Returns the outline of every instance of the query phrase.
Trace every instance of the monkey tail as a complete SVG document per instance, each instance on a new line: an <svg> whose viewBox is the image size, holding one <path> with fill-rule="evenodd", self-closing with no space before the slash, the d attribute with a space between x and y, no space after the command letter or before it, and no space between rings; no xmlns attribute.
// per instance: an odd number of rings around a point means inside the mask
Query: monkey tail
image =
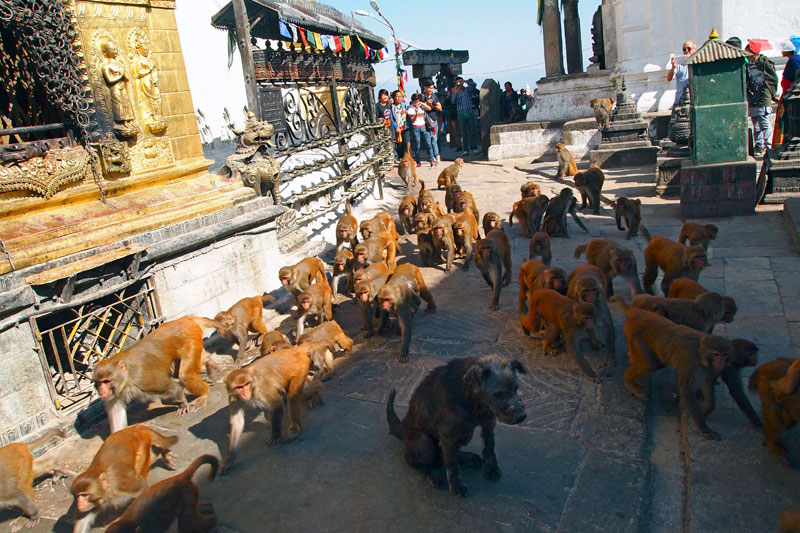
<svg viewBox="0 0 800 533"><path fill-rule="evenodd" d="M513 227L513 222L514 210L512 209L509 215L509 227Z"/></svg>
<svg viewBox="0 0 800 533"><path fill-rule="evenodd" d="M574 252L574 258L579 258L585 251L587 246L585 245L581 245L577 246Z"/></svg>
<svg viewBox="0 0 800 533"><path fill-rule="evenodd" d="M190 480L201 466L208 464L211 467L207 479L209 481L213 481L216 477L219 466L219 459L213 455L205 454L195 459L180 476L186 480Z"/></svg>
<svg viewBox="0 0 800 533"><path fill-rule="evenodd" d="M396 394L396 390L392 389L389 393L387 401L387 409L386 407L387 419L390 433L402 441L402 424L395 412L394 407L394 402Z"/></svg>
<svg viewBox="0 0 800 533"><path fill-rule="evenodd" d="M166 436L162 435L153 429L148 427L151 434L151 438L152 446L154 446L165 450L169 450L173 445L177 443L179 439L177 435L173 436Z"/></svg>
<svg viewBox="0 0 800 533"><path fill-rule="evenodd" d="M649 243L651 239L651 235L650 233L644 225L640 226L640 233L642 233L646 238Z"/></svg>
<svg viewBox="0 0 800 533"><path fill-rule="evenodd" d="M55 429L55 428L47 431L40 437L34 440L25 443L31 450L36 449L48 443L51 439L56 438L66 438L67 434L65 429Z"/></svg>
<svg viewBox="0 0 800 533"><path fill-rule="evenodd" d="M346 215L352 216L352 210L351 201L349 200L348 199L345 203Z"/></svg>
<svg viewBox="0 0 800 533"><path fill-rule="evenodd" d="M193 315L189 315L188 318L192 319L196 324L202 328L216 328L216 321L208 318Z"/></svg>
<svg viewBox="0 0 800 533"><path fill-rule="evenodd" d="M422 192L422 191L426 189L425 182L422 180L420 180L421 187L420 192L421 194Z"/></svg>
<svg viewBox="0 0 800 533"><path fill-rule="evenodd" d="M272 296L268 294L265 294L261 296L262 303L270 303L275 301L275 298Z"/></svg>

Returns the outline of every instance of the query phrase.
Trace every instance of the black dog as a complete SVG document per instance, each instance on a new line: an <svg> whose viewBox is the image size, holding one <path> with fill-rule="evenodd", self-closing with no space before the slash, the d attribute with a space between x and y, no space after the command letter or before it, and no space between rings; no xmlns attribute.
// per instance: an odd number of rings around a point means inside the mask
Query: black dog
<svg viewBox="0 0 800 533"><path fill-rule="evenodd" d="M387 404L387 418L391 434L402 440L405 446L405 458L408 464L424 473L431 484L438 488L444 483L438 468L444 464L451 493L464 497L468 489L459 478L459 464L467 468L483 468L486 479L497 481L501 476L494 449L495 418L506 424L517 424L525 420L524 406L517 393L518 385L516 373L528 373L519 360L507 361L495 356L484 358L459 358L432 370L423 380L412 395L407 414L401 423L394 410L395 389L389 393ZM481 426L484 445L482 458L474 453L460 451L471 439L477 425Z"/></svg>

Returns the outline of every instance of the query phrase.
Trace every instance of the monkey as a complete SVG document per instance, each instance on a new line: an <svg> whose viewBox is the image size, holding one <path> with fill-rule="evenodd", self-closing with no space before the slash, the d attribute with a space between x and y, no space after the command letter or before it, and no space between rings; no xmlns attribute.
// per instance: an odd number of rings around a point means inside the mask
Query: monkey
<svg viewBox="0 0 800 533"><path fill-rule="evenodd" d="M615 336L614 323L606 299L605 289L607 284L605 278L599 268L588 264L578 265L570 274L566 295L577 301L591 303L596 309L597 318L596 329L598 333L604 334L604 342L607 354L614 365L616 361ZM598 337L589 337L593 348L598 348L600 343Z"/></svg>
<svg viewBox="0 0 800 533"><path fill-rule="evenodd" d="M135 399L148 399L159 396L162 400L172 400L178 403L178 416L195 411L206 405L209 388L199 374L204 362L210 377L217 370L212 360L203 351L203 329L195 317L187 316L163 324L131 346L96 364L93 370L93 381L99 396L104 403L111 434L127 426L126 406ZM178 376L182 385L197 398L191 402L187 402L185 394L180 385L171 379L173 366L179 360Z"/></svg>
<svg viewBox="0 0 800 533"><path fill-rule="evenodd" d="M511 257L510 242L506 234L500 230L492 230L484 238L477 241L474 254L475 265L479 269L484 280L493 290L492 298L489 309L495 311L499 309L499 299L501 288L510 284L512 264Z"/></svg>
<svg viewBox="0 0 800 533"><path fill-rule="evenodd" d="M404 363L408 361L411 336L412 332L411 321L414 313L418 308L421 302L421 298L416 278L418 274L421 280L421 274L405 267L414 267L409 264L404 264L391 276L386 284L378 290L377 299L381 312L381 319L378 331L380 333L386 329L390 313L394 313L397 316L402 338L399 362ZM429 302L426 311L435 312L435 304L432 310Z"/></svg>
<svg viewBox="0 0 800 533"><path fill-rule="evenodd" d="M563 295L567 293L567 276L563 269L556 267L550 268L542 262L534 259L530 259L523 262L520 267L519 274L519 313L525 312L525 306L529 297L534 291L545 288L548 288L556 291Z"/></svg>
<svg viewBox="0 0 800 533"><path fill-rule="evenodd" d="M573 357L582 373L592 382L599 383L600 379L585 359L580 351L579 340L583 336L597 335L593 333L596 314L595 306L586 302L577 302L551 289L540 289L532 293L529 299L529 306L528 315L520 315L520 323L524 333L529 336L532 330L535 333L539 315L545 320L546 330L543 340L543 350L552 351L559 336L563 334L566 351Z"/></svg>
<svg viewBox="0 0 800 533"><path fill-rule="evenodd" d="M267 295L242 298L226 311L218 312L213 320L202 317L197 317L203 327L214 327L217 333L222 337L238 344L238 352L235 359L235 367L240 367L244 362L248 339L248 333L252 331L260 336L267 332L267 328L263 322L263 304L275 301L274 297Z"/></svg>
<svg viewBox="0 0 800 533"><path fill-rule="evenodd" d="M312 361L318 369L319 377L315 376L316 379L322 380L333 374L334 370L333 357L334 353L340 351L348 352L352 350L353 344L353 340L346 335L340 326L336 321L329 321L308 330L298 340L298 345L302 345L305 343L322 343L327 349L321 354L324 354L324 360L316 359L312 357Z"/></svg>
<svg viewBox="0 0 800 533"><path fill-rule="evenodd" d="M455 252L455 247L452 224L448 218L440 217L434 221L431 230L432 241L434 248L434 255L440 254L445 251L446 262L445 267L445 273L450 273L452 268Z"/></svg>
<svg viewBox="0 0 800 533"><path fill-rule="evenodd" d="M698 429L706 439L720 440L720 436L707 425L697 401L696 393L707 378L707 372L721 372L733 355L734 349L730 341L722 337L705 334L673 322L655 313L630 306L618 296L614 296L615 300L626 316L624 327L628 350L629 366L625 373L625 380L628 390L643 401L647 400L646 381L652 373L666 365L677 371L678 392L682 409L690 415Z"/></svg>
<svg viewBox="0 0 800 533"><path fill-rule="evenodd" d="M41 437L29 442L13 442L4 446L0 447L0 507L6 506L17 507L22 511L23 516L11 523L11 530L16 531L23 527L31 528L37 525L40 519L39 510L35 502L33 487L34 480L49 474L54 482L67 476L63 469L56 467L55 462L52 458L42 457L35 460L31 450L36 450L47 444L55 437L66 438L66 432L62 430L49 430Z"/></svg>
<svg viewBox="0 0 800 533"><path fill-rule="evenodd" d="M565 176L574 176L578 171L574 158L563 142L558 142L555 146L558 162L558 170L555 178L561 178Z"/></svg>
<svg viewBox="0 0 800 533"><path fill-rule="evenodd" d="M488 212L483 215L482 226L485 234L494 229L498 229L504 231L502 220L498 214L494 212Z"/></svg>
<svg viewBox="0 0 800 533"><path fill-rule="evenodd" d="M353 251L358 242L358 224L357 220L352 214L352 209L351 204L348 200L345 204L346 214L338 219L336 230L336 251L338 252L346 243Z"/></svg>
<svg viewBox="0 0 800 533"><path fill-rule="evenodd" d="M436 217L444 216L445 212L439 204L435 200L431 191L425 188L425 182L420 180L421 188L418 195L417 206L417 213L431 213Z"/></svg>
<svg viewBox="0 0 800 533"><path fill-rule="evenodd" d="M364 269L357 271L355 275L355 297L359 304L361 310L364 323L365 336L368 338L374 335L373 322L373 315L377 308L373 309L372 304L377 296L378 291L388 280L390 273L388 267L383 263L375 263Z"/></svg>
<svg viewBox="0 0 800 533"><path fill-rule="evenodd" d="M106 528L105 533L134 533L147 531L154 532L167 531L172 523L177 520L177 531L185 532L208 533L214 529L217 520L212 503L199 501L199 487L191 480L197 470L204 465L210 465L207 481L213 482L219 468L219 461L214 455L202 455L193 461L182 473L165 479L145 489L126 509L123 514Z"/></svg>
<svg viewBox="0 0 800 533"><path fill-rule="evenodd" d="M706 251L711 240L715 240L718 232L717 226L712 224L703 225L696 223L684 221L678 240L679 243L685 245L687 239L691 245L701 245Z"/></svg>
<svg viewBox="0 0 800 533"><path fill-rule="evenodd" d="M431 190L427 189L424 181L420 181L421 187L418 193L418 198L417 203L419 211L426 212L421 209L423 202L426 198L429 199L429 203L431 207L436 203ZM441 216L440 214L436 216Z"/></svg>
<svg viewBox="0 0 800 533"><path fill-rule="evenodd" d="M289 339L282 333L278 331L269 331L262 336L260 351L261 356L266 356L277 350L285 348L291 348L292 345Z"/></svg>
<svg viewBox="0 0 800 533"><path fill-rule="evenodd" d="M637 199L630 199L623 197L619 197L615 203L615 217L617 228L621 231L625 231L621 223L623 218L628 228L628 232L625 240L629 240L638 235L640 231L646 237L650 240L650 235L646 228L641 225L641 200Z"/></svg>
<svg viewBox="0 0 800 533"><path fill-rule="evenodd" d="M393 240L398 241L399 237L392 215L386 211L381 211L375 215L372 219L363 221L360 226L360 231L362 238L362 242L374 235L383 232L387 232Z"/></svg>
<svg viewBox="0 0 800 533"><path fill-rule="evenodd" d="M678 278L670 285L669 298L680 298L692 300L701 295L710 292L700 284L693 280L685 278ZM728 296L722 296L723 310L723 315L720 320L721 322L732 323L738 309L734 299Z"/></svg>
<svg viewBox="0 0 800 533"><path fill-rule="evenodd" d="M570 188L564 188L556 197L551 200L547 206L544 217L542 228L550 237L564 237L569 238L567 227L567 214L570 213L577 224L586 234L588 231L576 214L575 209L577 202Z"/></svg>
<svg viewBox="0 0 800 533"><path fill-rule="evenodd" d="M467 211L458 215L458 217L452 227L455 248L461 251L465 258L463 266L463 270L468 270L473 254L474 243L479 237L478 225L477 221L471 213Z"/></svg>
<svg viewBox="0 0 800 533"><path fill-rule="evenodd" d="M374 233L369 239L358 244L354 253L354 269L363 268L377 262L384 261L392 272L396 266L397 241L387 232Z"/></svg>
<svg viewBox="0 0 800 533"><path fill-rule="evenodd" d="M608 127L610 123L610 116L612 108L612 100L609 98L592 98L589 103L594 112L598 127L598 130L602 130Z"/></svg>
<svg viewBox="0 0 800 533"><path fill-rule="evenodd" d="M404 234L415 233L415 226L414 221L417 210L417 198L413 195L405 195L401 202L398 209L398 214L401 228L404 230Z"/></svg>
<svg viewBox="0 0 800 533"><path fill-rule="evenodd" d="M472 213L476 220L476 221L480 219L479 212L476 205L474 198L472 194L464 190L458 198L454 210L457 213L461 213L468 211Z"/></svg>
<svg viewBox="0 0 800 533"><path fill-rule="evenodd" d="M455 211L456 203L463 191L460 185L454 182L449 185L446 189L445 196L445 207L448 213Z"/></svg>
<svg viewBox="0 0 800 533"><path fill-rule="evenodd" d="M581 210L586 209L588 199L595 215L600 214L600 202L602 189L605 179L603 171L596 164L591 164L589 168L585 171L576 173L574 177L574 182L581 194L582 201Z"/></svg>
<svg viewBox="0 0 800 533"><path fill-rule="evenodd" d="M798 359L780 358L762 364L749 376L748 389L752 392L758 392L760 398L762 411L764 439L770 452L774 454L785 467L794 468L787 454L783 436L783 432L795 426L800 418L800 392L794 391L788 394L782 394L774 390L774 385L789 372L790 368L795 365Z"/></svg>
<svg viewBox="0 0 800 533"><path fill-rule="evenodd" d="M682 299L673 299L665 297L642 294L634 296L630 303L631 306L648 310L665 317L677 324L683 325L704 333L710 333L713 328L721 319L724 313L724 306L722 296L713 292L708 292L697 296L694 300Z"/></svg>
<svg viewBox="0 0 800 533"><path fill-rule="evenodd" d="M513 226L513 218L516 216L521 225L522 237L530 237L533 231L529 224L529 214L531 210L535 209L541 204L542 198L547 198L540 196L529 196L515 202L509 215L509 227Z"/></svg>
<svg viewBox="0 0 800 533"><path fill-rule="evenodd" d="M407 149L406 153L400 161L398 165L398 174L405 184L408 191L419 182L416 169L416 163Z"/></svg>
<svg viewBox="0 0 800 533"><path fill-rule="evenodd" d="M301 293L298 297L298 317L296 333L297 339L303 335L304 327L306 318L312 314L316 314L318 324L322 324L325 320L332 321L332 292L330 288L327 284L314 284Z"/></svg>
<svg viewBox="0 0 800 533"><path fill-rule="evenodd" d="M327 283L327 277L325 273L325 265L321 260L315 257L309 257L303 259L295 265L282 267L279 271L279 278L283 287L292 294L295 298L313 283Z"/></svg>
<svg viewBox="0 0 800 533"><path fill-rule="evenodd" d="M453 163L441 171L437 179L437 188L440 189L444 188L446 189L455 183L461 169L464 165L464 161L463 158L456 158Z"/></svg>
<svg viewBox="0 0 800 533"><path fill-rule="evenodd" d="M526 202L528 212L527 219L527 225L530 232L531 233L539 232L542 224L542 220L550 201L549 197L545 195L537 195L534 202Z"/></svg>
<svg viewBox="0 0 800 533"><path fill-rule="evenodd" d="M417 239L417 245L420 255L422 266L431 266L440 259L440 255L434 246L431 231L431 227L436 218L432 213L418 213L415 219Z"/></svg>
<svg viewBox="0 0 800 533"><path fill-rule="evenodd" d="M632 251L619 246L611 240L603 239L591 239L587 245L580 245L575 249L574 256L577 260L585 250L587 262L599 268L607 281L606 293L609 298L614 295L612 281L614 277L622 277L628 281L632 295L643 293L639 278L636 261Z"/></svg>
<svg viewBox="0 0 800 533"><path fill-rule="evenodd" d="M794 393L800 380L800 359L795 361L786 372L784 376L777 380L772 382L771 385L772 391L777 395L788 395Z"/></svg>
<svg viewBox="0 0 800 533"><path fill-rule="evenodd" d="M521 195L521 199L528 197L535 197L541 195L541 190L538 184L533 181L527 181L521 185L520 189Z"/></svg>
<svg viewBox="0 0 800 533"><path fill-rule="evenodd" d="M227 457L221 470L221 475L226 475L235 463L240 439L245 424L244 409L250 407L269 412L271 435L266 442L267 446L294 440L301 432L302 407L304 392L311 362L307 352L297 347L274 351L270 356L259 359L246 367L232 371L224 380L228 394L230 423L229 443ZM286 402L289 420L289 426L286 436L281 436L282 417L284 400Z"/></svg>
<svg viewBox="0 0 800 533"><path fill-rule="evenodd" d="M164 436L145 425L134 425L111 434L103 443L86 471L76 477L71 486L71 492L75 500L74 533L89 533L96 517L104 508L129 502L147 486L147 478L151 465L161 456L169 470L175 470L174 456L170 449L178 440L177 436Z"/></svg>
<svg viewBox="0 0 800 533"><path fill-rule="evenodd" d="M333 265L333 272L331 280L332 300L335 306L338 302L338 292L341 278L345 277L346 282L345 286L345 290L349 292L353 292L353 277L354 255L350 250L342 249L336 253Z"/></svg>
<svg viewBox="0 0 800 533"><path fill-rule="evenodd" d="M644 252L645 262L645 271L643 277L644 290L649 294L653 294L653 286L660 267L664 272L661 287L663 294L669 294L670 283L677 278L686 278L697 281L701 270L706 266L706 250L700 245L684 246L665 237L656 235L652 237Z"/></svg>
<svg viewBox="0 0 800 533"><path fill-rule="evenodd" d="M528 258L533 259L536 257L540 257L543 264L549 267L552 259L551 244L549 237L546 232L538 231L532 235L529 242L529 253Z"/></svg>

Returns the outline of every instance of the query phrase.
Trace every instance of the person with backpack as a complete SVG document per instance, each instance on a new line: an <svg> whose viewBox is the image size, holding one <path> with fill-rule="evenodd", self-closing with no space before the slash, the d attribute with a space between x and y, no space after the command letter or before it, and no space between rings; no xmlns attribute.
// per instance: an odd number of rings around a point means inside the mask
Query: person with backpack
<svg viewBox="0 0 800 533"><path fill-rule="evenodd" d="M764 155L766 149L771 147L770 123L769 116L771 112L771 106L776 97L778 84L778 78L774 63L768 58L762 54L758 53L751 48L749 43L744 50L748 55L748 60L746 76L747 82L748 115L753 125L754 141L754 156L759 157Z"/></svg>

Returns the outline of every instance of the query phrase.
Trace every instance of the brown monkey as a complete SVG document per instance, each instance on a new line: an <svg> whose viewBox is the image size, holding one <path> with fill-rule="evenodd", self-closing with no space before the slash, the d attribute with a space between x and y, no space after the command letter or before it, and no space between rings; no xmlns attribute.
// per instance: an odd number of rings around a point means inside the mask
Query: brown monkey
<svg viewBox="0 0 800 533"><path fill-rule="evenodd" d="M434 262L438 261L440 257L433 243L433 239L431 231L431 227L436 218L432 213L420 213L415 217L417 240L417 246L420 254L421 260L423 266L433 266Z"/></svg>
<svg viewBox="0 0 800 533"><path fill-rule="evenodd" d="M316 367L318 373L314 378L318 380L322 380L333 374L335 369L333 353L340 351L349 352L353 346L353 340L347 336L337 322L333 321L329 321L308 330L298 339L298 343L302 348L304 343L320 343L326 348L321 351L312 351L312 361Z"/></svg>
<svg viewBox="0 0 800 533"><path fill-rule="evenodd" d="M536 257L541 257L541 261L547 266L549 267L552 259L551 244L549 237L545 232L538 231L532 235L529 242L529 259L533 259Z"/></svg>
<svg viewBox="0 0 800 533"><path fill-rule="evenodd" d="M521 185L520 190L522 199L529 197L535 197L541 195L541 190L538 184L533 181L527 181Z"/></svg>
<svg viewBox="0 0 800 533"><path fill-rule="evenodd" d="M794 427L800 418L800 392L794 391L789 394L780 394L773 390L774 384L786 375L790 368L796 364L799 359L780 358L762 364L750 375L748 387L751 392L758 392L760 398L764 425L763 429L766 443L770 451L775 454L784 466L794 467L787 454L783 438L783 432Z"/></svg>
<svg viewBox="0 0 800 533"><path fill-rule="evenodd" d="M712 224L702 225L697 223L684 221L678 240L680 244L685 244L688 239L690 245L700 245L707 250L709 244L711 240L715 240L718 232L717 226Z"/></svg>
<svg viewBox="0 0 800 533"><path fill-rule="evenodd" d="M645 271L643 277L644 290L648 293L653 295L653 286L660 267L664 272L661 288L664 295L669 294L670 285L674 279L685 277L697 281L700 273L707 263L706 250L700 245L684 246L665 237L656 235L652 237L645 250Z"/></svg>
<svg viewBox="0 0 800 533"><path fill-rule="evenodd" d="M529 299L529 306L528 315L520 315L520 323L524 333L529 336L532 331L536 332L538 324L538 316L545 319L546 330L543 342L543 350L548 351L555 348L560 335L564 337L566 351L573 357L582 373L593 382L597 383L601 380L581 354L579 341L582 336L591 337L597 335L594 331L594 323L596 316L596 310L592 304L585 302L577 302L551 289L541 289L532 293Z"/></svg>
<svg viewBox="0 0 800 533"><path fill-rule="evenodd" d="M590 107L593 109L599 130L605 129L610 123L610 117L612 106L612 100L609 98L592 98L589 103Z"/></svg>
<svg viewBox="0 0 800 533"><path fill-rule="evenodd" d="M589 200L594 214L599 214L601 193L605 178L603 171L596 164L591 164L589 168L585 171L576 173L574 177L574 182L581 194L582 201L581 210L587 208L587 199Z"/></svg>
<svg viewBox="0 0 800 533"><path fill-rule="evenodd" d="M451 185L455 183L460 171L464 164L463 158L456 158L453 163L441 171L437 179L437 188L443 188L447 189Z"/></svg>
<svg viewBox="0 0 800 533"><path fill-rule="evenodd" d="M438 203L434 201L432 197L425 196L420 200L418 202L418 213L429 213L434 215L434 217L440 217L446 215L445 211Z"/></svg>
<svg viewBox="0 0 800 533"><path fill-rule="evenodd" d="M278 331L269 331L262 336L260 350L261 356L266 356L277 350L285 348L291 348L292 345L289 339L282 333Z"/></svg>
<svg viewBox="0 0 800 533"><path fill-rule="evenodd" d="M199 488L191 479L202 465L210 465L207 481L214 481L219 467L219 460L212 455L202 455L193 461L182 473L165 479L145 489L127 508L123 514L106 528L105 533L127 533L167 531L172 523L177 520L177 528L179 532L207 533L213 530L217 520L212 503L199 501Z"/></svg>
<svg viewBox="0 0 800 533"><path fill-rule="evenodd" d="M389 277L390 273L388 267L383 263L375 263L364 269L357 271L355 275L355 294L361 310L366 332L365 336L368 338L374 335L373 322L372 318L378 308L373 308L372 304L376 297L379 289L385 284Z"/></svg>
<svg viewBox="0 0 800 533"><path fill-rule="evenodd" d="M521 225L522 237L529 237L535 231L538 231L538 227L534 230L529 224L529 213L541 206L542 200L548 198L545 196L528 196L514 203L509 218L509 227L513 226L513 217L516 216Z"/></svg>
<svg viewBox="0 0 800 533"><path fill-rule="evenodd" d="M494 212L488 212L483 215L482 226L485 234L494 229L498 229L504 231L502 220L498 214Z"/></svg>
<svg viewBox="0 0 800 533"><path fill-rule="evenodd" d="M606 293L608 297L614 295L612 281L613 277L621 277L627 280L632 294L636 295L642 292L636 261L632 251L619 246L611 240L603 239L591 239L587 245L580 245L575 249L574 256L577 260L585 250L587 262L599 268L607 281Z"/></svg>
<svg viewBox="0 0 800 533"><path fill-rule="evenodd" d="M701 295L710 292L704 287L696 281L685 278L678 278L670 285L669 298L679 298L692 300ZM728 296L722 296L723 308L723 315L720 320L721 322L730 323L732 322L738 309L734 299Z"/></svg>
<svg viewBox="0 0 800 533"><path fill-rule="evenodd" d="M713 328L721 319L724 313L724 305L722 297L718 293L708 292L697 296L694 300L671 298L642 294L634 296L630 303L631 306L648 310L670 319L674 323L683 325L705 333L710 333Z"/></svg>
<svg viewBox="0 0 800 533"><path fill-rule="evenodd" d="M592 265L584 264L575 268L570 274L566 295L577 301L591 303L595 307L597 314L596 331L603 336L607 353L614 364L616 360L614 323L607 303L605 290L607 283L600 269ZM590 339L593 348L599 347L599 340L596 336Z"/></svg>
<svg viewBox="0 0 800 533"><path fill-rule="evenodd" d="M416 163L407 149L406 153L400 161L398 165L398 174L405 184L408 191L419 182L416 169Z"/></svg>
<svg viewBox="0 0 800 533"><path fill-rule="evenodd" d="M455 246L451 219L444 217L440 217L433 222L431 229L431 235L434 248L434 257L444 252L446 253L445 273L450 273L452 268L455 252Z"/></svg>
<svg viewBox="0 0 800 533"><path fill-rule="evenodd" d="M778 380L772 382L771 387L773 391L776 395L788 395L795 392L800 381L800 358L793 363L786 372L785 375Z"/></svg>
<svg viewBox="0 0 800 533"><path fill-rule="evenodd" d="M357 220L352 214L352 208L350 203L348 200L345 204L346 214L338 219L336 230L336 247L337 253L345 244L349 245L351 251L353 250L358 242L358 224Z"/></svg>
<svg viewBox="0 0 800 533"><path fill-rule="evenodd" d="M421 302L420 292L417 283L417 277L421 278L418 269L415 273L409 264L404 264L392 275L387 283L378 290L377 300L381 310L381 319L378 332L382 333L388 325L389 314L393 313L397 316L402 338L399 362L404 363L408 361L410 342L412 332L411 321L414 313L418 308ZM426 311L431 313L435 312L435 303L431 309L432 298L426 287L426 293L430 299Z"/></svg>
<svg viewBox="0 0 800 533"><path fill-rule="evenodd" d="M233 371L226 377L225 382L229 400L230 424L228 455L221 472L222 475L226 474L235 463L238 446L245 422L244 409L248 407L269 411L271 430L271 438L265 443L269 446L294 440L301 432L302 401L311 362L307 352L298 348L289 348L274 352L270 356L259 359L247 367ZM287 404L289 420L288 431L286 437L281 437L283 406L285 400Z"/></svg>
<svg viewBox="0 0 800 533"><path fill-rule="evenodd" d="M381 211L375 215L372 219L362 221L360 227L360 233L362 237L362 242L374 235L383 232L387 232L393 240L397 241L399 238L392 215L387 211Z"/></svg>
<svg viewBox="0 0 800 533"><path fill-rule="evenodd" d="M732 343L725 338L699 332L685 326L678 325L656 313L631 307L623 300L615 295L616 301L627 317L624 325L630 366L625 373L626 385L630 392L645 402L647 398L646 383L651 374L667 365L677 371L677 384L681 407L690 415L703 436L710 439L719 440L721 436L708 427L697 401L696 391L706 382L708 372L720 373L734 354Z"/></svg>
<svg viewBox="0 0 800 533"><path fill-rule="evenodd" d="M499 299L501 288L510 284L512 264L511 257L510 242L506 234L500 230L491 230L485 238L477 241L475 248L475 265L479 269L484 280L494 290L489 308L494 311L499 310Z"/></svg>
<svg viewBox="0 0 800 533"><path fill-rule="evenodd" d="M377 262L385 261L391 272L396 266L397 241L387 232L374 233L370 238L356 246L354 257L354 269L363 268Z"/></svg>
<svg viewBox="0 0 800 533"><path fill-rule="evenodd" d="M210 376L216 369L212 360L203 351L203 330L196 317L187 316L163 324L131 346L96 364L93 370L93 381L107 413L111 434L127 426L126 406L135 399L148 399L156 397L177 402L179 406L177 414L181 415L192 412L205 406L209 388L199 373L204 362ZM198 398L189 403L181 386L171 379L175 361L179 361L178 379L187 390Z"/></svg>
<svg viewBox="0 0 800 533"><path fill-rule="evenodd" d="M7 506L19 508L25 518L20 518L11 523L11 530L16 531L23 527L31 528L37 525L40 519L39 510L35 502L33 487L34 480L47 475L52 475L54 481L67 476L61 469L56 468L53 458L42 457L35 460L30 450L36 450L47 444L55 437L65 438L66 434L63 430L50 430L41 437L29 442L14 442L0 447L0 507Z"/></svg>
<svg viewBox="0 0 800 533"><path fill-rule="evenodd" d="M415 232L414 218L417 212L417 198L413 195L405 195L401 202L398 209L398 214L402 230L403 228L405 234L411 233Z"/></svg>
<svg viewBox="0 0 800 533"><path fill-rule="evenodd" d="M525 306L530 295L535 291L540 289L547 288L554 290L562 294L566 294L568 285L566 273L561 268L557 267L548 268L543 262L531 259L521 263L519 274L519 283L520 287L519 296L519 309L520 313L525 312Z"/></svg>
<svg viewBox="0 0 800 533"><path fill-rule="evenodd" d="M570 188L564 188L561 192L548 203L544 215L544 219L542 225L542 229L551 237L564 237L569 238L567 227L567 213L571 214L575 222L587 233L589 232L578 217L575 209L577 201Z"/></svg>
<svg viewBox="0 0 800 533"><path fill-rule="evenodd" d="M314 284L301 293L298 297L298 319L296 333L297 338L303 335L304 327L306 318L312 314L316 314L318 324L322 324L326 320L332 320L332 292L330 288L327 284Z"/></svg>
<svg viewBox="0 0 800 533"><path fill-rule="evenodd" d="M526 202L527 213L527 224L529 232L533 233L539 231L542 225L543 217L551 200L545 195L539 195L534 198L534 202Z"/></svg>
<svg viewBox="0 0 800 533"><path fill-rule="evenodd" d="M476 220L476 221L480 219L479 212L476 205L475 200L472 194L466 191L465 191L458 197L454 211L458 213L462 213L468 211L472 213Z"/></svg>
<svg viewBox="0 0 800 533"><path fill-rule="evenodd" d="M445 194L445 200L444 200L447 213L449 213L456 210L456 204L463 191L461 187L458 183L451 183L447 188Z"/></svg>
<svg viewBox="0 0 800 533"><path fill-rule="evenodd" d="M346 282L345 290L349 292L353 291L354 256L352 252L346 249L342 249L336 253L333 266L333 272L331 280L332 298L334 304L338 303L338 291L341 278L345 276Z"/></svg>
<svg viewBox="0 0 800 533"><path fill-rule="evenodd" d="M282 267L279 271L279 278L283 286L296 298L302 291L306 289L313 283L327 283L327 278L325 272L325 265L321 260L315 257L309 257L303 259L295 265Z"/></svg>
<svg viewBox="0 0 800 533"><path fill-rule="evenodd" d="M105 508L132 500L137 495L147 486L147 479L150 467L161 455L168 469L175 470L174 455L169 449L179 440L177 436L166 437L145 425L134 425L112 434L105 440L95 455L88 469L77 477L72 484L71 491L75 499L75 516L73 533L88 533L92 527L96 515Z"/></svg>
<svg viewBox="0 0 800 533"><path fill-rule="evenodd" d="M242 298L226 311L221 311L212 319L197 317L203 327L214 327L217 333L222 337L238 344L238 352L235 359L235 363L237 368L243 364L248 341L248 333L253 332L262 335L268 330L263 321L263 304L275 301L274 297L267 295Z"/></svg>
<svg viewBox="0 0 800 533"><path fill-rule="evenodd" d="M722 379L736 403L749 420L753 426L759 429L763 427L763 422L753 408L747 395L744 391L740 374L742 368L756 366L758 347L750 341L745 339L732 339L730 343L734 346L734 351L728 364L719 375ZM714 388L718 373L714 372L708 372L706 381L703 385L702 391L704 399L703 413L705 417L712 412L715 406Z"/></svg>
<svg viewBox="0 0 800 533"><path fill-rule="evenodd" d="M469 269L469 265L472 259L474 243L479 237L478 225L477 221L473 215L468 211L459 214L456 220L452 226L453 237L455 246L465 257L463 267L464 271Z"/></svg>
<svg viewBox="0 0 800 533"><path fill-rule="evenodd" d="M615 219L618 230L625 231L621 223L623 218L628 228L628 232L625 239L629 240L638 235L640 230L649 240L650 236L649 233L644 226L641 225L641 200L637 199L630 199L623 197L619 197L615 203Z"/></svg>
<svg viewBox="0 0 800 533"><path fill-rule="evenodd" d="M421 187L418 193L418 198L417 202L418 208L421 212L421 207L424 199L429 199L431 207L435 204L435 200L431 191L431 190L427 189L424 181L420 181Z"/></svg>
<svg viewBox="0 0 800 533"><path fill-rule="evenodd" d="M560 178L566 176L574 176L578 171L574 158L563 142L558 142L555 146L558 162L558 170L555 178Z"/></svg>

